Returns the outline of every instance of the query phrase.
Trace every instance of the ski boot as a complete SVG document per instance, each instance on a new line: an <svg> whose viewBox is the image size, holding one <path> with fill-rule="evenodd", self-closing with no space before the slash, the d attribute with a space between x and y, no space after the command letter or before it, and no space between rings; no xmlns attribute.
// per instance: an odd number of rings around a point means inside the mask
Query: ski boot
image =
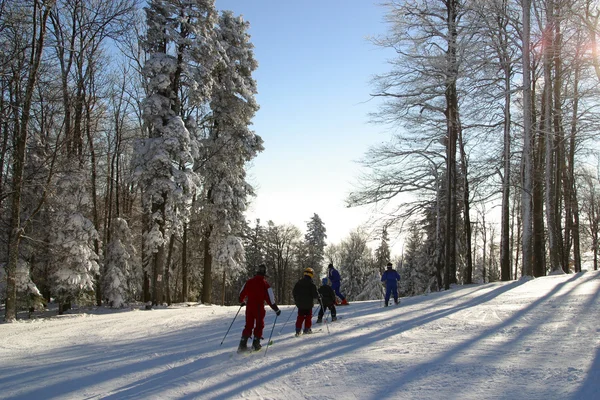
<svg viewBox="0 0 600 400"><path fill-rule="evenodd" d="M254 351L257 351L261 349L262 347L262 345L260 343L261 338L254 338L253 342L252 343L252 347Z"/></svg>
<svg viewBox="0 0 600 400"><path fill-rule="evenodd" d="M322 317L318 317L318 318L316 322L317 323L322 323L323 322Z"/></svg>
<svg viewBox="0 0 600 400"><path fill-rule="evenodd" d="M247 337L242 337L239 344L237 352L240 353L248 350L247 343L247 342L249 338Z"/></svg>
<svg viewBox="0 0 600 400"><path fill-rule="evenodd" d="M349 305L348 301L345 299L343 300L342 301L340 305Z"/></svg>
<svg viewBox="0 0 600 400"><path fill-rule="evenodd" d="M337 317L336 316L332 316L331 321L334 322L332 321L337 321Z"/></svg>
<svg viewBox="0 0 600 400"><path fill-rule="evenodd" d="M296 329L295 337L299 337L301 335L301 331L300 329Z"/></svg>
<svg viewBox="0 0 600 400"><path fill-rule="evenodd" d="M313 333L311 329L309 327L308 329L304 329L303 334L311 334Z"/></svg>

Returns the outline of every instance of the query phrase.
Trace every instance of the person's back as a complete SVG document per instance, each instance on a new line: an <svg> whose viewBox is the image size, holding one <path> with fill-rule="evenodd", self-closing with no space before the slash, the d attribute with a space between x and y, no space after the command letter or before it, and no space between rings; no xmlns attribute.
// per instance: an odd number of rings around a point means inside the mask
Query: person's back
<svg viewBox="0 0 600 400"><path fill-rule="evenodd" d="M253 350L258 350L262 347L260 343L264 327L265 310L264 307L265 301L275 312L278 317L281 312L275 302L274 294L272 289L266 280L266 266L262 264L258 266L258 270L255 276L247 280L240 292L239 296L239 300L242 306L246 305L246 322L238 348L238 352L247 350L247 341L253 332L254 338L252 345Z"/></svg>
<svg viewBox="0 0 600 400"><path fill-rule="evenodd" d="M312 280L315 271L309 267L303 271L303 278L296 283L293 289L293 295L294 301L298 310L298 314L296 322L296 336L300 335L301 328L304 324L304 334L312 333L311 327L312 323L312 309L314 305L314 299L318 298L318 292L316 287Z"/></svg>
<svg viewBox="0 0 600 400"><path fill-rule="evenodd" d="M328 306L335 303L335 293L332 288L328 285L327 284L327 278L324 278L322 287L319 287L318 291L321 296L322 301L324 306Z"/></svg>
<svg viewBox="0 0 600 400"><path fill-rule="evenodd" d="M314 305L314 299L319 297L318 296L316 288L310 277L305 276L297 282L294 287L293 291L293 295L296 306L300 309L312 309Z"/></svg>
<svg viewBox="0 0 600 400"><path fill-rule="evenodd" d="M395 304L399 304L398 297L397 283L400 279L400 275L397 271L393 269L392 263L388 263L386 271L382 274L381 281L385 283L386 288L385 297L385 302L384 306L387 308L390 296L393 295L394 300Z"/></svg>
<svg viewBox="0 0 600 400"><path fill-rule="evenodd" d="M346 298L341 292L341 277L338 271L334 267L331 262L328 266L328 278L331 283L331 287L336 295L342 300L341 305L348 305Z"/></svg>
<svg viewBox="0 0 600 400"><path fill-rule="evenodd" d="M382 278L382 282L385 282L387 287L397 287L397 283L400 279L399 273L395 270L390 268L383 273Z"/></svg>
<svg viewBox="0 0 600 400"><path fill-rule="evenodd" d="M253 306L258 307L264 306L265 302L269 305L274 304L274 299L269 295L273 292L269 290L270 286L263 275L256 275L255 276L247 280L240 294L240 298L247 298L246 304L249 308Z"/></svg>

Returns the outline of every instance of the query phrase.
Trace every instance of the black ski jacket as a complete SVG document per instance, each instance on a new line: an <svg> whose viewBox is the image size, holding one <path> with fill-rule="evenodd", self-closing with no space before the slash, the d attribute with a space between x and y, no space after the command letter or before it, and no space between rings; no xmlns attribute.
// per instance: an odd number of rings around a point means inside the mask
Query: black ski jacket
<svg viewBox="0 0 600 400"><path fill-rule="evenodd" d="M335 302L335 293L333 289L328 285L322 285L318 290L318 291L321 296L322 302L323 302L323 306L328 307L334 304Z"/></svg>
<svg viewBox="0 0 600 400"><path fill-rule="evenodd" d="M312 309L314 305L314 299L318 299L319 295L316 286L313 282L309 276L305 276L296 283L293 289L293 297L296 305L298 309Z"/></svg>

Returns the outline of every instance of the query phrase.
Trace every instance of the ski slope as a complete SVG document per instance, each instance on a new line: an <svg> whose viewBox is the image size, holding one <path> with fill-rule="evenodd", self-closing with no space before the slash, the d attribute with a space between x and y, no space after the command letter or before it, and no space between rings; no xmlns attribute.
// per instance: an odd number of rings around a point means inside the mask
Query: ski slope
<svg viewBox="0 0 600 400"><path fill-rule="evenodd" d="M181 305L148 311L132 309L114 311L105 309L73 311L70 315L0 325L0 399L283 399L478 399L600 399L600 276L598 270L572 275L549 276L532 280L453 287L450 291L403 299L401 305L383 308L381 301L356 302L337 310L342 319L327 325L313 325L314 334L294 337L295 312L285 326L294 306L283 306L279 318L267 307L264 345L273 327L273 346L249 355L237 355L236 351L244 321L242 309L224 343L220 344L239 307Z"/></svg>

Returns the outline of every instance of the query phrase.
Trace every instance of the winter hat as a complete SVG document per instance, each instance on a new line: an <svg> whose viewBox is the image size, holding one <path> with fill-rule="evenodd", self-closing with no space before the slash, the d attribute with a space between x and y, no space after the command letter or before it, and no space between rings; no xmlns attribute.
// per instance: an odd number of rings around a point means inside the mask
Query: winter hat
<svg viewBox="0 0 600 400"><path fill-rule="evenodd" d="M258 266L257 275L267 276L266 275L266 268L265 264L261 264Z"/></svg>
<svg viewBox="0 0 600 400"><path fill-rule="evenodd" d="M390 261L387 265L387 267L388 269L392 269L393 266L391 262Z"/></svg>
<svg viewBox="0 0 600 400"><path fill-rule="evenodd" d="M325 277L326 278L322 278L322 285L325 286L328 284L328 279Z"/></svg>
<svg viewBox="0 0 600 400"><path fill-rule="evenodd" d="M305 269L303 273L305 277L306 276L310 276L308 277L312 278L314 274L314 270L311 268L309 267Z"/></svg>
<svg viewBox="0 0 600 400"><path fill-rule="evenodd" d="M328 266L328 268L333 268L333 264L331 262Z"/></svg>

